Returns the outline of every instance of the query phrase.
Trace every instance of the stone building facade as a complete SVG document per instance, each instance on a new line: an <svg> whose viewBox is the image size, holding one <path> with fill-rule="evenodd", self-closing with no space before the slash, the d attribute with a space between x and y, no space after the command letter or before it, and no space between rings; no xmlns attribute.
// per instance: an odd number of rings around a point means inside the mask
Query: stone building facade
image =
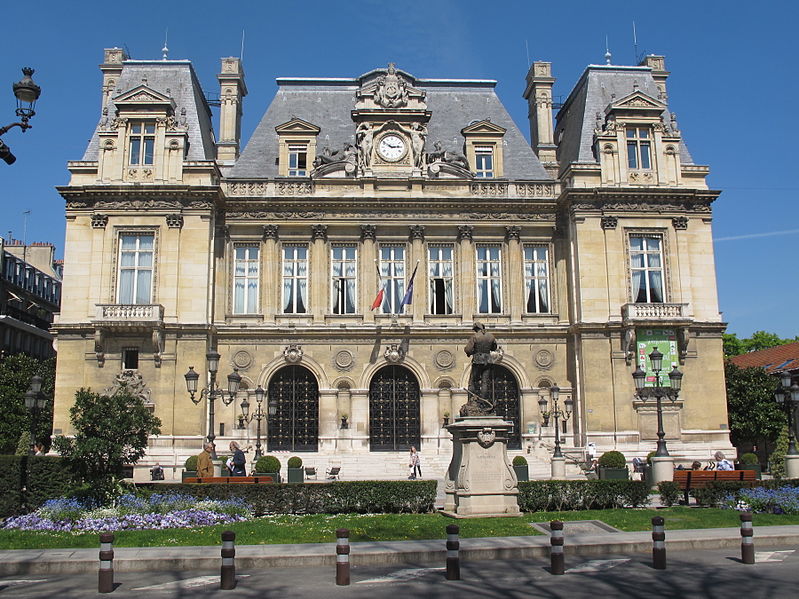
<svg viewBox="0 0 799 599"><path fill-rule="evenodd" d="M69 163L71 182L59 189L67 205L64 300L55 330L59 346L54 432L69 433L68 410L78 387L110 388L118 376L136 376L163 425L143 464L179 465L199 448L209 422L205 400L193 405L183 378L190 366L207 382L206 352L215 348L221 356L217 377L223 387L234 368L242 378L239 393L214 402L216 443L236 439L256 443L257 421L243 421L241 403L261 386L276 412L262 422L264 451L298 453L310 464L349 459L373 475L370 464L401 462L410 446L418 446L434 470L447 460L452 447L444 425L465 402L470 362L462 351L475 322L483 322L498 338L491 395L500 413L515 423L511 446L546 472L555 423L545 418L553 385L575 408L560 430L568 453L577 460L587 443L626 452L628 459L652 451L656 418L652 402L636 401L631 374L644 351L657 347L685 373L682 393L663 415L672 453L685 460L729 448L722 362L722 320L718 309L711 235L712 203L720 193L706 187L708 167L694 163L668 104L664 57L648 56L640 66L590 65L553 119L551 64L536 61L527 75L531 144L512 120L488 80L418 79L391 64L351 79L284 78L252 137L240 152L240 123L246 88L242 65L236 57L221 60L219 130L213 134L211 111L189 61L131 61L117 48L104 52L101 117L83 159Z"/></svg>

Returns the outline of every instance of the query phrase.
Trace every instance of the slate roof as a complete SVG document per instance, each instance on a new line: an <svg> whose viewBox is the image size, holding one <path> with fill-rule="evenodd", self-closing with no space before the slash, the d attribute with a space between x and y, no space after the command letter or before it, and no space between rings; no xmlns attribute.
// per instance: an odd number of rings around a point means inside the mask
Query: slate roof
<svg viewBox="0 0 799 599"><path fill-rule="evenodd" d="M652 76L652 68L644 66L589 65L556 116L557 122L555 128L556 141L560 140L558 150L558 160L562 166L572 162L598 163L593 151L593 138L597 111L604 117L607 106L612 102L620 100L634 92L636 83L639 91L659 100L659 90ZM693 164L693 160L683 140L679 146L682 164ZM662 115L667 124L670 119L670 112L667 108Z"/></svg>
<svg viewBox="0 0 799 599"><path fill-rule="evenodd" d="M316 149L320 151L326 146L335 149L342 147L344 143L355 143L355 126L350 113L355 107L356 95L359 83L374 72L370 72L357 79L320 79L282 78L277 80L278 92L227 178L272 178L277 176L278 137L274 128L296 117L320 127ZM412 86L426 91L427 108L433 113L428 124L426 151L431 151L435 141L441 140L446 149L462 150L464 140L460 130L474 122L486 119L507 129L504 138L504 178L514 180L552 180L551 176L545 171L529 144L495 93L496 81L478 80L423 80L415 79Z"/></svg>
<svg viewBox="0 0 799 599"><path fill-rule="evenodd" d="M146 80L146 86L162 94L171 96L176 105L175 114L180 119L181 109L185 107L188 124L188 138L189 144L187 160L213 160L215 156L215 145L210 111L191 63L187 60L148 61L144 60L126 60L116 86L119 91L112 94L108 108L109 117L113 119L115 108L112 100L119 95L139 86ZM99 147L97 133L102 115L82 159L86 161L97 160Z"/></svg>
<svg viewBox="0 0 799 599"><path fill-rule="evenodd" d="M731 357L730 361L737 366L741 368L754 367L762 367L770 374L790 370L795 370L799 369L799 342L795 342Z"/></svg>

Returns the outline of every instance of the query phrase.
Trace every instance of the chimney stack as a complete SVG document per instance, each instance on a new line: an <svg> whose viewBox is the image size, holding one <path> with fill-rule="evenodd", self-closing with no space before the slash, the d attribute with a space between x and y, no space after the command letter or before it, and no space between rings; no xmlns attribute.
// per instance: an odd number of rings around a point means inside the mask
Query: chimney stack
<svg viewBox="0 0 799 599"><path fill-rule="evenodd" d="M232 163L238 158L241 132L242 102L247 93L247 89L244 80L244 73L240 58L229 57L221 59L221 72L217 77L220 84L220 98L221 108L220 115L219 138L217 142L217 162Z"/></svg>
<svg viewBox="0 0 799 599"><path fill-rule="evenodd" d="M532 147L545 168L552 169L557 167L556 147L554 143L552 105L552 90L555 80L552 75L550 62L535 61L532 65L526 77L527 85L523 97L528 100L530 127Z"/></svg>

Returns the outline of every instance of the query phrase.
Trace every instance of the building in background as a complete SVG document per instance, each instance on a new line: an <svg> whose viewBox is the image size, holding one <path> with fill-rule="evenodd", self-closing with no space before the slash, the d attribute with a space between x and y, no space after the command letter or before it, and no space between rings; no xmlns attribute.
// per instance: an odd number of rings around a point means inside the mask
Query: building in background
<svg viewBox="0 0 799 599"><path fill-rule="evenodd" d="M72 180L59 189L67 204L65 303L55 329L59 345L54 433L68 433L68 410L79 387L103 389L133 378L162 421L162 434L153 439L142 472L154 463L179 466L200 448L209 415L204 401L195 407L186 390L184 375L191 366L206 382L208 350L221 354L218 381L237 369L242 386L230 405L216 400L214 430L221 447L231 438L254 445L257 421L245 422L240 403L260 386L277 409L263 424L266 451L303 453L307 465L342 464L344 476L397 477L405 474L408 447L419 447L431 474L442 474L452 446L445 425L465 402L470 360L462 352L475 321L484 323L498 338L491 394L499 413L515 423L510 450L529 455L532 476L548 476L554 425L539 408L554 386L574 402L574 414L560 424L568 455L578 460L589 441L601 452L618 448L630 459L653 450L657 418L653 403L635 400L632 371L654 346L686 374L679 400L665 407L664 420L671 453L684 462L729 449L721 336L725 327L718 309L711 228L712 204L720 193L707 188L708 167L694 162L668 103L664 57L648 55L639 66L590 65L553 115L551 63L534 62L526 76L531 144L508 115L491 80L420 79L391 65L349 79L284 78L247 146L240 152L240 120L247 90L239 58L221 59L219 133L212 131L212 112L188 60L130 60L117 48L106 50L102 69L102 112L84 157L68 164Z"/></svg>

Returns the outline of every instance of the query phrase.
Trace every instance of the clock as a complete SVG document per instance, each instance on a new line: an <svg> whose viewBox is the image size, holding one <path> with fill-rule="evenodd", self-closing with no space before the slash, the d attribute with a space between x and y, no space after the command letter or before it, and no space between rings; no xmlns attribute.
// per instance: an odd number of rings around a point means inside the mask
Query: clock
<svg viewBox="0 0 799 599"><path fill-rule="evenodd" d="M378 144L378 154L385 160L391 162L395 162L402 158L406 152L406 143L401 137L395 134L389 134L382 137Z"/></svg>

